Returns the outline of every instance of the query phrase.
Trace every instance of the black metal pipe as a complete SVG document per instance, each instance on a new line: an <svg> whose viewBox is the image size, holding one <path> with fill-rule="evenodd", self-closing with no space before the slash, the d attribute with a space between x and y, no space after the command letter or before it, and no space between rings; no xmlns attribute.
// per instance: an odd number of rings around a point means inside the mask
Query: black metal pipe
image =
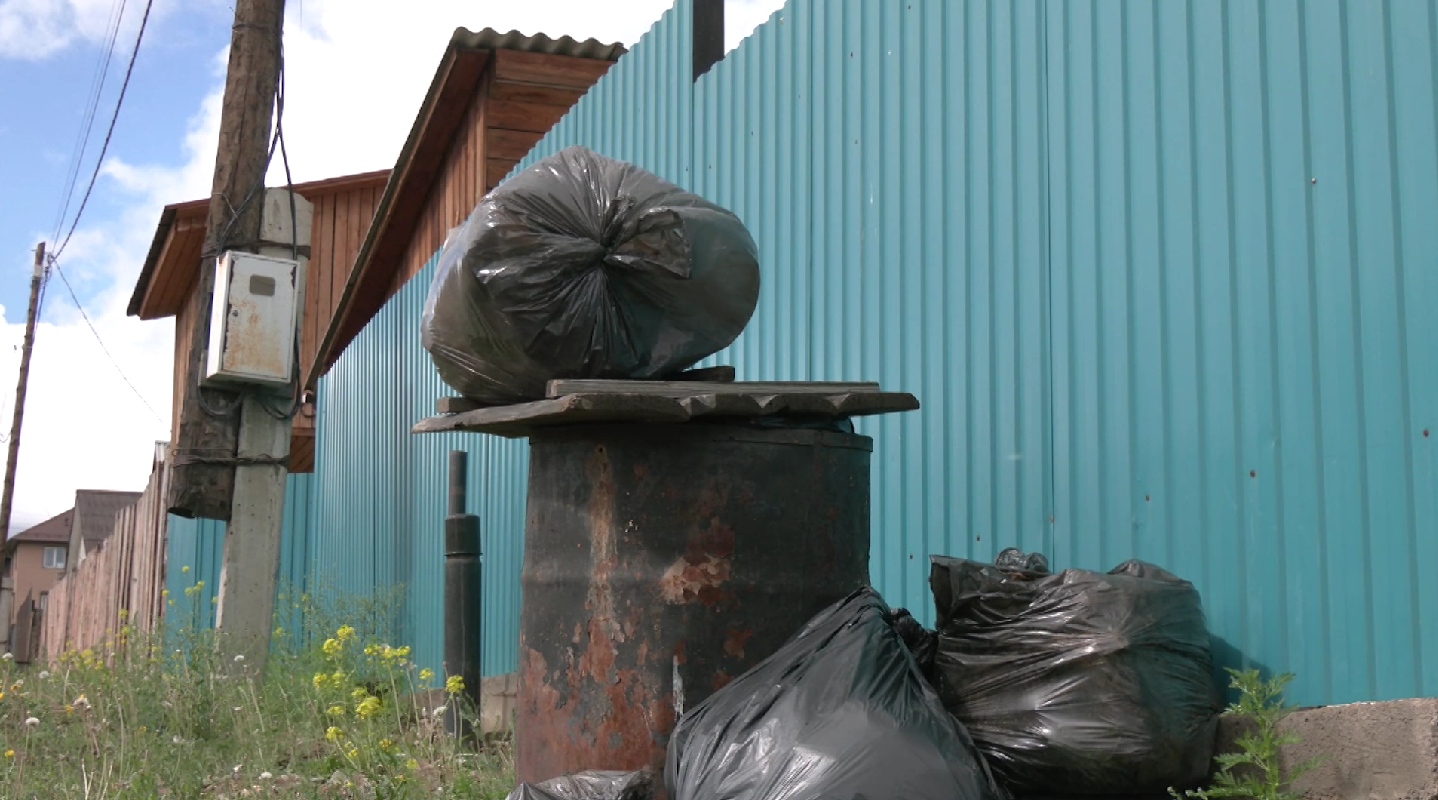
<svg viewBox="0 0 1438 800"><path fill-rule="evenodd" d="M448 515L445 521L445 575L444 594L445 632L444 655L447 676L460 676L464 685L463 693L446 704L445 727L453 735L467 739L474 733L469 720L456 706L461 697L477 718L481 711L482 603L482 569L479 517L466 513L467 455L466 451L451 451L449 461Z"/></svg>
<svg viewBox="0 0 1438 800"><path fill-rule="evenodd" d="M724 0L695 0L692 6L692 80L696 81L725 56L725 29Z"/></svg>

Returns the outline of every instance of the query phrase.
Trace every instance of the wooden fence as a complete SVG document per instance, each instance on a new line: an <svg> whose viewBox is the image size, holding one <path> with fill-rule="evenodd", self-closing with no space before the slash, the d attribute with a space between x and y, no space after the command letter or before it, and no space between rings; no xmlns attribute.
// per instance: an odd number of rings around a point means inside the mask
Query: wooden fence
<svg viewBox="0 0 1438 800"><path fill-rule="evenodd" d="M40 643L45 660L52 662L68 649L101 651L105 643L126 623L138 631L152 631L163 617L164 603L166 531L167 515L165 505L167 472L163 447L158 447L149 482L137 503L117 514L114 531L95 552L87 553L83 561L50 590L42 621Z"/></svg>

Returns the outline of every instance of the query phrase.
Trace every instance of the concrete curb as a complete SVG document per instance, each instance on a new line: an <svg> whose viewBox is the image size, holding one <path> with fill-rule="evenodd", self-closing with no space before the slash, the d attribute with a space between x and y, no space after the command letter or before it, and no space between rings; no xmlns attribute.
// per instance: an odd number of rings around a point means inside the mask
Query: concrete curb
<svg viewBox="0 0 1438 800"><path fill-rule="evenodd" d="M1309 800L1438 800L1438 697L1375 703L1364 703L1297 710L1282 722L1280 730L1298 735L1300 743L1283 748L1281 762L1285 770L1314 757L1322 757L1322 764L1296 781L1291 789ZM1245 718L1221 717L1215 753L1236 752L1235 742L1252 724Z"/></svg>

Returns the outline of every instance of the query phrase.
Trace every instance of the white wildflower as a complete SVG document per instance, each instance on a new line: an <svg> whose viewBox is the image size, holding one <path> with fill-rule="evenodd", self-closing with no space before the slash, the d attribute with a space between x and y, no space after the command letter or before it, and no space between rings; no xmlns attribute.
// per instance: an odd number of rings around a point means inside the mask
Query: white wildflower
<svg viewBox="0 0 1438 800"><path fill-rule="evenodd" d="M233 772L237 774L241 771L242 767L242 765L235 765L237 766L233 767Z"/></svg>
<svg viewBox="0 0 1438 800"><path fill-rule="evenodd" d="M50 676L50 672L43 670L37 676L39 680L47 680Z"/></svg>
<svg viewBox="0 0 1438 800"><path fill-rule="evenodd" d="M232 711L236 712L240 712L242 709L242 707L232 707Z"/></svg>
<svg viewBox="0 0 1438 800"><path fill-rule="evenodd" d="M35 716L25 718L24 724L28 727L37 727L40 721Z"/></svg>
<svg viewBox="0 0 1438 800"><path fill-rule="evenodd" d="M233 659L235 663L242 663L245 659L242 654L237 654Z"/></svg>
<svg viewBox="0 0 1438 800"><path fill-rule="evenodd" d="M9 661L13 659L13 655L11 652L7 652L0 656L0 660Z"/></svg>
<svg viewBox="0 0 1438 800"><path fill-rule="evenodd" d="M433 709L433 715L437 717L441 716L447 712L447 706L442 705Z"/></svg>
<svg viewBox="0 0 1438 800"><path fill-rule="evenodd" d="M260 773L259 779L264 780L268 780L273 777L271 773L267 771Z"/></svg>

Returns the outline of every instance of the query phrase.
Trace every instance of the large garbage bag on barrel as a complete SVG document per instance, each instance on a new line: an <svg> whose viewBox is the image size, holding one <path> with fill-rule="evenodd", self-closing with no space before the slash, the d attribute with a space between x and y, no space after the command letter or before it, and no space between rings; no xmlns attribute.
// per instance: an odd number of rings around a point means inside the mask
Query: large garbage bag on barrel
<svg viewBox="0 0 1438 800"><path fill-rule="evenodd" d="M1131 560L1106 574L1072 569L1055 574L1018 571L966 560L932 556L930 581L937 610L939 641L935 668L939 692L946 706L965 725L1003 785L1015 794L1166 794L1168 787L1187 788L1203 783L1210 770L1220 697L1212 675L1209 638L1198 592L1191 584L1155 566Z"/></svg>
<svg viewBox="0 0 1438 800"><path fill-rule="evenodd" d="M517 174L487 195L443 247L422 318L421 339L444 381L465 396L484 403L503 404L543 398L547 380L559 378L664 379L729 345L745 327L757 304L759 275L756 244L737 216L646 171L573 146Z"/></svg>
<svg viewBox="0 0 1438 800"><path fill-rule="evenodd" d="M518 786L507 796L506 800L650 800L653 796L653 775L644 771L630 772L593 770L555 778L535 784L523 783Z"/></svg>
<svg viewBox="0 0 1438 800"><path fill-rule="evenodd" d="M865 587L820 613L776 653L690 710L676 723L667 754L665 779L671 800L998 800L1002 795L964 729L943 707L931 686L923 679L880 596Z"/></svg>

